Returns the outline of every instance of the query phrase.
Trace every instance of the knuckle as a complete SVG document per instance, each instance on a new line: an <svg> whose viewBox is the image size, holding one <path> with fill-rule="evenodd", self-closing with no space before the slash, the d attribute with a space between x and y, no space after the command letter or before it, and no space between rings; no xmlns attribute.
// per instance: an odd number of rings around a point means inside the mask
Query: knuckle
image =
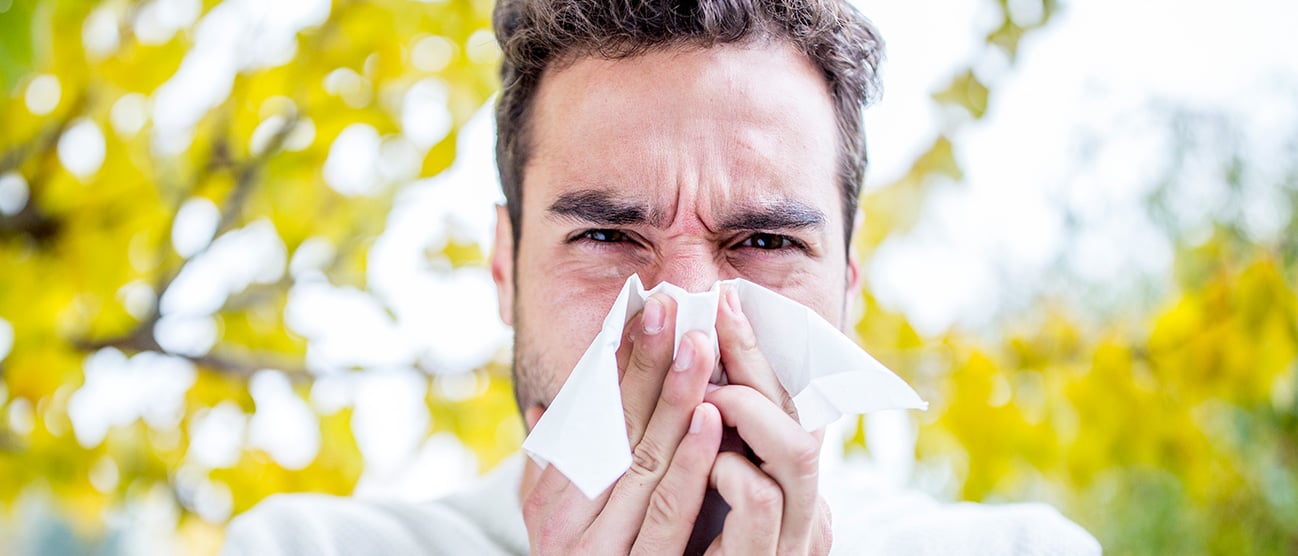
<svg viewBox="0 0 1298 556"><path fill-rule="evenodd" d="M736 335L736 342L738 349L745 353L760 353L756 337L751 327L744 323L738 327Z"/></svg>
<svg viewBox="0 0 1298 556"><path fill-rule="evenodd" d="M529 541L533 549L533 553L546 554L563 552L563 547L570 545L571 529L572 523L564 511L551 508L549 502L546 498L533 493L526 497L522 504L522 512L524 521L529 534Z"/></svg>
<svg viewBox="0 0 1298 556"><path fill-rule="evenodd" d="M632 350L628 367L627 372L645 372L653 369L656 365L657 354L653 348L653 341L643 338L635 344Z"/></svg>
<svg viewBox="0 0 1298 556"><path fill-rule="evenodd" d="M785 389L781 386L777 388L779 398L778 402L785 412L789 414L795 421L800 421L796 406L793 399Z"/></svg>
<svg viewBox="0 0 1298 556"><path fill-rule="evenodd" d="M743 494L746 505L754 511L769 516L778 515L783 506L783 493L779 486L772 480L768 478L754 480L747 484Z"/></svg>
<svg viewBox="0 0 1298 556"><path fill-rule="evenodd" d="M648 477L657 476L661 470L663 465L663 459L654 442L645 437L641 441L633 451L630 472L636 474Z"/></svg>
<svg viewBox="0 0 1298 556"><path fill-rule="evenodd" d="M819 469L819 445L809 435L799 440L790 450L790 461L793 470L796 475L803 478L817 477Z"/></svg>
<svg viewBox="0 0 1298 556"><path fill-rule="evenodd" d="M538 524L542 519L547 502L541 497L531 494L524 499L523 503L522 512L524 520L529 526L533 524Z"/></svg>
<svg viewBox="0 0 1298 556"><path fill-rule="evenodd" d="M678 494L668 489L657 488L651 496L645 520L646 525L651 525L659 527L668 526L677 522L682 518L687 517L680 514L681 504Z"/></svg>

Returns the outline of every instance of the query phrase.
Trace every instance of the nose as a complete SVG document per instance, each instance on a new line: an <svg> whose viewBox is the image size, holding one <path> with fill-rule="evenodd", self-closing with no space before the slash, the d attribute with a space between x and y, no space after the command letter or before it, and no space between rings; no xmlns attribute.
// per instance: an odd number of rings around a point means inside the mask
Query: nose
<svg viewBox="0 0 1298 556"><path fill-rule="evenodd" d="M678 286L689 292L701 292L709 290L718 280L723 279L724 272L717 258L705 246L683 246L665 251L652 263L654 267L641 274L647 279L649 284L654 285L665 281Z"/></svg>

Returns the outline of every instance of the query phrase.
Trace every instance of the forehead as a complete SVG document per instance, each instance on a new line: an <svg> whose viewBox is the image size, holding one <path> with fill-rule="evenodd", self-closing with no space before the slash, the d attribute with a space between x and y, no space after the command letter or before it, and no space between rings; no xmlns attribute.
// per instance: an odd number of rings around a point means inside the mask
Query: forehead
<svg viewBox="0 0 1298 556"><path fill-rule="evenodd" d="M614 189L632 196L679 196L691 183L701 196L764 195L835 196L837 143L835 118L825 78L806 57L784 42L764 41L751 44L659 50L624 59L581 58L548 70L538 90L532 112L531 155L525 173L528 191L524 202L557 188L573 187Z"/></svg>
<svg viewBox="0 0 1298 556"><path fill-rule="evenodd" d="M786 42L775 39L703 47L660 48L631 57L611 59L590 56L564 60L547 69L538 88L534 111L538 121L551 117L570 122L572 117L596 119L614 112L624 116L668 115L728 115L768 122L791 114L815 119L818 115L832 118L828 83L809 59ZM623 123L637 123L624 117L619 119Z"/></svg>

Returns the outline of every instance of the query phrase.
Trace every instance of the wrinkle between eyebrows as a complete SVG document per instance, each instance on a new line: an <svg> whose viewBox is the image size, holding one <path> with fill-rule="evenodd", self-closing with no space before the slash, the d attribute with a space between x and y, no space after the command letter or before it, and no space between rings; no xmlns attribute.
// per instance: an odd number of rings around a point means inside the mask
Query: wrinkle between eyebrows
<svg viewBox="0 0 1298 556"><path fill-rule="evenodd" d="M663 229L668 226L666 212L649 204L632 199L623 199L608 191L592 189L585 189L561 194L547 210L552 216L600 225L617 226L649 225ZM742 205L728 211L714 231L721 232L748 230L781 230L822 229L828 219L822 211L799 200L791 199L781 199L756 206Z"/></svg>

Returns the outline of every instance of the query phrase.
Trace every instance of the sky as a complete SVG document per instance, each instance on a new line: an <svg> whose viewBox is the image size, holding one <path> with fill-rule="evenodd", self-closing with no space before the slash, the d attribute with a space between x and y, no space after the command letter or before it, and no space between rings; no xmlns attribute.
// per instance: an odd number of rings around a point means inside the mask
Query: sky
<svg viewBox="0 0 1298 556"><path fill-rule="evenodd" d="M904 311L922 332L937 333L955 324L975 329L990 324L1000 308L1017 302L1015 290L1038 288L1061 268L1098 287L1122 290L1142 280L1168 274L1172 248L1143 213L1143 200L1162 175L1174 143L1166 120L1155 117L1156 109L1171 107L1222 113L1252 131L1242 138L1247 152L1273 150L1296 125L1294 95L1298 93L1298 41L1289 30L1298 22L1298 7L1282 1L1206 2L1088 0L1066 3L1047 27L1026 37L1018 63L1010 70L1001 56L981 56L969 44L988 28L945 21L982 21L959 7L979 2L861 2L890 41L885 100L867 114L876 163L869 181L881 185L896 178L945 123L925 94L942 86L954 68L969 65L994 88L986 118L954 133L955 155L967 178L963 185L940 187L915 230L889 239L870 262L867 277L884 305ZM1184 212L1204 211L1218 191L1199 191L1185 190L1206 202L1184 208ZM1065 237L1065 217L1076 219L1077 237ZM1253 219L1281 220L1259 208ZM957 18L923 16L953 9ZM1205 179L1202 188L1216 189L1217 183Z"/></svg>
<svg viewBox="0 0 1298 556"><path fill-rule="evenodd" d="M951 133L966 182L940 184L913 229L888 239L867 264L867 281L883 305L904 312L925 333L990 325L1002 309L1051 284L1051 274L1062 267L1094 285L1119 288L1169 272L1171 246L1139 209L1172 145L1165 121L1150 116L1153 107L1177 106L1226 114L1247 130L1240 140L1264 162L1280 136L1298 127L1297 5L1288 1L1077 0L1062 7L1049 26L1026 39L1016 64L984 48L982 38L998 21L985 0L859 1L860 8L877 24L888 44L883 100L866 113L872 163L867 190L896 180L940 131ZM331 284L319 270L334 246L315 239L289 253L269 221L257 221L213 239L217 209L201 200L185 204L172 235L178 252L198 255L160 301L139 284L122 289L129 306L161 305L163 316L156 330L160 344L178 353L201 355L213 346L218 332L211 315L231 293L290 274L296 279L285 314L289 328L308 339L307 366L318 377L307 401L295 396L281 371L261 370L251 381L258 412L249 418L234 406L220 406L193 420L189 472L181 474L203 515L219 521L230 512L230 494L195 470L229 465L244 444L266 449L286 468L302 467L320 445L314 411L354 406L353 426L367 466L357 495L422 498L445 492L477 472L473 456L451 437L425 437L432 424L423 400L422 368L453 375L475 369L510 343L511 333L498 321L495 292L486 269L429 264L424 256L451 241L490 248L499 189L482 185L495 183L491 112L486 106L461 130L459 156L450 170L403 186L382 234L369 252L368 291ZM295 32L324 20L329 2L232 0L200 15L197 0L164 0L146 5L140 38L164 43L175 31L195 25L195 43L174 77L148 99L131 96L114 105L111 130L74 126L59 149L61 161L73 172L93 172L102 162L103 132L135 132L148 119L160 154L185 148L195 122L225 97L237 72L290 60ZM86 381L69 402L77 439L97 445L107 427L141 418L159 427L174 426L195 370L181 359L149 354L129 356L107 349L86 361ZM381 137L369 126L351 126L335 140L334 151L322 170L326 184L349 196L375 193L375 173L399 180L411 175L411 153L436 142L449 130L442 86L432 79L412 88L402 105L404 131L398 137ZM935 107L928 96L969 65L994 91L986 118L970 123ZM895 438L880 464L904 481L908 454L905 421L888 416L876 434ZM1187 184L1186 213L1210 220L1214 183ZM1285 220L1261 192L1262 201L1241 209L1263 236L1269 222ZM113 31L90 18L85 42L90 49L112 47ZM327 85L346 99L358 75L335 71ZM1026 24L1041 16L1028 1L1011 0L1013 17ZM0 179L0 210L22 191L6 176ZM0 360L12 342L12 329L0 319ZM437 44L420 46L422 63L435 64ZM43 109L39 95L28 95L33 113ZM355 365L373 369L356 375L339 372ZM58 83L37 79L32 86L57 89ZM1065 233L1068 217L1078 222L1078 233Z"/></svg>

